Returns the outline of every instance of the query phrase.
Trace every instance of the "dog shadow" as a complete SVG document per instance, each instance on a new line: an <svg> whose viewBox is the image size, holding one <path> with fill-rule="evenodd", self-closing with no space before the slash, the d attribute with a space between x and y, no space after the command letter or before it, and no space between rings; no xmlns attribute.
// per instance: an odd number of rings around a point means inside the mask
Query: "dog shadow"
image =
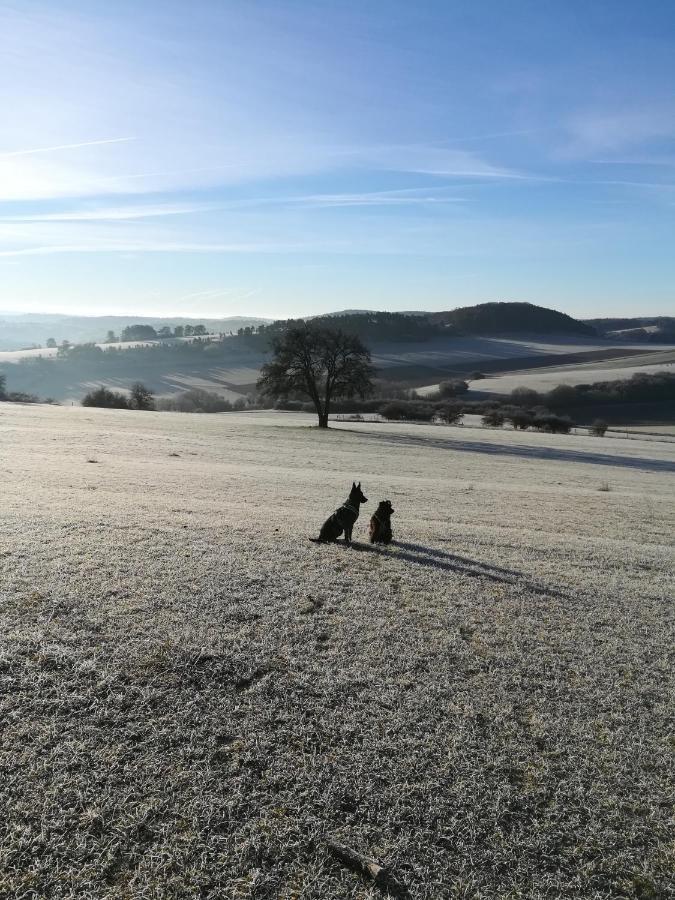
<svg viewBox="0 0 675 900"><path fill-rule="evenodd" d="M454 565L461 564L476 567L499 575L521 577L523 572L504 568L480 561L465 557L435 548L427 547L423 545L408 542L396 541L391 541L395 546L401 548L405 551L417 554L422 554L426 556L437 558L443 561L447 561Z"/></svg>
<svg viewBox="0 0 675 900"><path fill-rule="evenodd" d="M350 545L343 545L359 552L374 553L381 556L443 571L483 579L502 584L525 587L534 593L558 599L567 599L564 594L536 584L523 578L523 574L519 571L501 568L481 561L455 555L444 551L418 544L396 541L392 541L390 545L360 543L354 542Z"/></svg>

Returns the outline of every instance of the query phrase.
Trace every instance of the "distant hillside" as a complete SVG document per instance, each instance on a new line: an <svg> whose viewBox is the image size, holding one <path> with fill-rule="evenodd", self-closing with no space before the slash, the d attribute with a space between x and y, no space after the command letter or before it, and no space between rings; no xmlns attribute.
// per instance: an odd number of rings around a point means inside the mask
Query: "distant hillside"
<svg viewBox="0 0 675 900"><path fill-rule="evenodd" d="M346 332L357 335L368 344L391 341L397 342L424 341L444 334L444 328L438 324L431 322L427 314L415 314L384 312L356 312L344 312L315 317L311 321L330 327L337 327ZM286 322L276 322L271 327L273 331L286 326Z"/></svg>
<svg viewBox="0 0 675 900"><path fill-rule="evenodd" d="M409 312L401 313L349 310L313 318L327 322L333 320L342 329L356 334L366 341L389 340L425 340L436 336L465 335L517 336L521 335L554 336L576 335L594 337L598 334L591 325L579 321L563 313L527 303L509 302L491 302L442 312ZM286 326L286 322L275 322L271 328L276 329Z"/></svg>
<svg viewBox="0 0 675 900"><path fill-rule="evenodd" d="M318 315L311 318L324 318L360 315L371 315L380 313L382 311L365 309L346 309ZM417 310L405 310L399 311L390 314L395 315L421 317L425 317L431 314L427 311Z"/></svg>
<svg viewBox="0 0 675 900"><path fill-rule="evenodd" d="M343 329L357 334L367 341L400 340L423 340L440 335L552 335L597 335L592 322L580 322L563 313L526 303L488 303L441 312L393 312L362 310L345 310L326 315L311 317L314 321L320 319L328 323L332 320ZM0 314L0 350L16 350L34 346L44 346L49 338L54 338L58 344L65 340L75 343L104 341L109 330L119 335L127 326L139 324L151 325L158 331L164 327L173 329L177 326L203 324L208 332L236 332L241 328L269 325L272 320L256 317L227 317L223 318L123 316L77 316L45 314ZM595 320L602 323L601 333L611 330L607 326L615 321L633 323L637 326L644 320ZM278 330L294 320L280 321L273 323L272 330ZM675 323L675 320L660 319L649 322Z"/></svg>
<svg viewBox="0 0 675 900"><path fill-rule="evenodd" d="M485 334L496 335L530 334L545 335L563 335L567 334L596 336L596 330L589 324L577 320L563 313L524 302L490 302L469 307L464 307L449 311L428 314L429 321L454 328L458 333L477 335Z"/></svg>
<svg viewBox="0 0 675 900"><path fill-rule="evenodd" d="M176 325L203 324L209 332L235 332L240 328L260 325L271 320L251 317L228 317L224 318L180 317L108 316L76 316L49 314L10 314L0 313L0 350L13 350L35 345L44 345L49 338L53 338L59 343L65 339L73 343L82 343L104 340L109 329L118 334L127 326L137 324L147 324L159 329L166 325L173 329Z"/></svg>

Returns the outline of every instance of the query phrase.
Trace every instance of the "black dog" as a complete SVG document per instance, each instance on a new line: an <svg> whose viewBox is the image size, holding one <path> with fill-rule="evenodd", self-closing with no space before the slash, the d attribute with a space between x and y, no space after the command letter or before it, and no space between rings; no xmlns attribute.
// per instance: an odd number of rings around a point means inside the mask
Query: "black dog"
<svg viewBox="0 0 675 900"><path fill-rule="evenodd" d="M361 490L361 483L357 484L353 483L348 499L326 520L322 527L318 538L309 538L315 542L334 542L344 531L345 537L345 543L349 544L351 540L353 527L359 515L359 505L368 501Z"/></svg>
<svg viewBox="0 0 675 900"><path fill-rule="evenodd" d="M389 544L393 538L390 517L395 512L390 500L385 500L380 502L374 514L372 515L369 526L369 538L371 543L378 543Z"/></svg>

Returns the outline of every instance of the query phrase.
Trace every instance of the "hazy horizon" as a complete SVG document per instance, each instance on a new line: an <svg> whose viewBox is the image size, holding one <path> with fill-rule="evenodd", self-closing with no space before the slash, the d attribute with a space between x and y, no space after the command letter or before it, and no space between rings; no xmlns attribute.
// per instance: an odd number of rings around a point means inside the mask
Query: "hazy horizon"
<svg viewBox="0 0 675 900"><path fill-rule="evenodd" d="M176 0L143 3L69 0L15 4L0 1L0 48L11 76L0 87L4 113L0 153L0 305L23 313L223 318L228 316L293 317L351 308L444 310L497 299L532 302L580 318L672 314L675 310L675 100L673 96L675 13L669 3L599 2L544 5L534 2L457 4L431 1L418 8L398 0L381 5L296 2L200 2L188 10Z"/></svg>
<svg viewBox="0 0 675 900"><path fill-rule="evenodd" d="M0 316L13 317L51 317L104 319L117 318L125 319L172 320L195 320L257 319L271 321L307 317L314 314L295 315L287 314L282 311L274 316L259 314L254 310L249 312L216 314L195 312L168 312L147 313L139 311L124 311L66 312L56 309L51 310L39 309L26 311L0 308ZM574 317L580 320L606 318L646 318L671 317L675 316L675 310L662 313L651 313L648 308L635 315L606 312L598 316L590 314ZM479 304L462 304L461 306L450 305L436 309L402 310L368 307L355 308L349 311L368 313L381 312L431 313L451 311L465 305L470 306ZM345 312L348 308L327 310L317 314L322 315L339 314ZM556 308L539 303L535 305L553 310ZM559 308L560 313L566 311Z"/></svg>

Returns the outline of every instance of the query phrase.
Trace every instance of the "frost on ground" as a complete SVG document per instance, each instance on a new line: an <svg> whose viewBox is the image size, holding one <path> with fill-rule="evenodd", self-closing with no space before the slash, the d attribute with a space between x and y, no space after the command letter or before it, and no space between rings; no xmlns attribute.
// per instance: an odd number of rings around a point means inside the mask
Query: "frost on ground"
<svg viewBox="0 0 675 900"><path fill-rule="evenodd" d="M335 860L326 850L327 835L387 865L412 898L657 898L673 896L672 594L675 462L672 444L440 427L347 423L322 434L308 417L289 414L181 415L0 405L0 461L2 476L0 692L1 718L0 897L212 898L373 898L383 893ZM306 539L345 496L354 477L370 499L353 535L364 542L369 511L384 497L393 500L396 545L388 548L317 546Z"/></svg>
<svg viewBox="0 0 675 900"><path fill-rule="evenodd" d="M489 377L472 384L473 388L485 393L502 395L509 394L518 387L524 387L542 392L550 391L562 384L566 385L593 384L600 382L631 379L635 374L655 374L663 372L675 372L675 358L672 362L665 363L634 365L627 364L621 367L577 366L544 368L527 372ZM428 387L425 391L430 392Z"/></svg>

